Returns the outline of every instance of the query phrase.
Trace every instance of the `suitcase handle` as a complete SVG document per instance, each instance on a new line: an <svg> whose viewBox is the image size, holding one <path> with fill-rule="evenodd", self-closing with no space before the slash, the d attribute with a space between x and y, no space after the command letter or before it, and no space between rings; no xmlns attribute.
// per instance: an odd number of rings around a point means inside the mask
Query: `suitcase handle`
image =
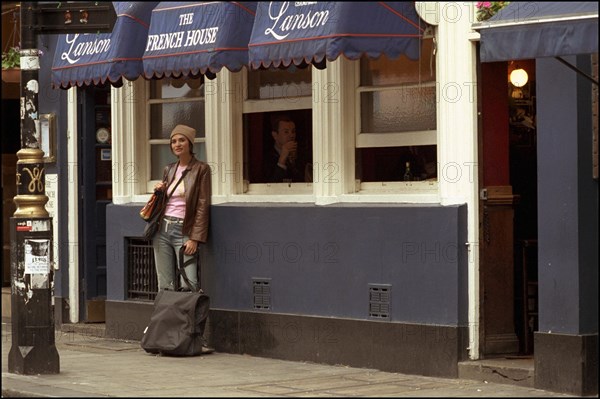
<svg viewBox="0 0 600 399"><path fill-rule="evenodd" d="M194 287L187 276L184 268L193 263L196 263L197 266L200 263L199 258L199 249L194 253L193 257L184 263L183 261L184 257L184 253L185 247L181 246L179 253L179 260L177 270L177 281L179 281L179 276L180 274L189 289L193 292L199 292L204 293L200 286L199 276L198 279L198 283L196 287ZM197 269L197 276L201 275L199 274Z"/></svg>

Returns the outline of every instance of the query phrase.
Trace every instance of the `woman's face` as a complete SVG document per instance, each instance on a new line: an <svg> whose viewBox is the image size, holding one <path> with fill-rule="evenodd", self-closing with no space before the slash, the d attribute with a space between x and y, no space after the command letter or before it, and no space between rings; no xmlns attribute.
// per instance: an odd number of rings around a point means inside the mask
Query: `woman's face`
<svg viewBox="0 0 600 399"><path fill-rule="evenodd" d="M189 140L184 136L180 134L175 134L171 139L170 146L171 144L171 150L173 154L179 157L183 154L191 154L190 144Z"/></svg>

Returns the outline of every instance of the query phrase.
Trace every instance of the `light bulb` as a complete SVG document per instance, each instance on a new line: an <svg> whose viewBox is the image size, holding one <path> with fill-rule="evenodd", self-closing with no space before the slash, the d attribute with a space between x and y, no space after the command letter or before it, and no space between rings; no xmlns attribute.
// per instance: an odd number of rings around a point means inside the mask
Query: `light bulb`
<svg viewBox="0 0 600 399"><path fill-rule="evenodd" d="M519 68L512 71L510 75L510 80L512 84L516 87L521 87L525 85L527 83L528 79L528 75L526 71L522 69Z"/></svg>

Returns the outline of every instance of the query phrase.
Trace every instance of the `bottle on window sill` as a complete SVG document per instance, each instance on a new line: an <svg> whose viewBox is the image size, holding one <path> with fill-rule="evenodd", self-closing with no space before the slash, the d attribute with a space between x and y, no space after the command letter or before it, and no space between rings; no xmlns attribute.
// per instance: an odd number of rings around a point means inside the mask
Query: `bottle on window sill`
<svg viewBox="0 0 600 399"><path fill-rule="evenodd" d="M405 172L403 177L404 181L411 181L413 180L413 176L411 171L410 168L410 162L407 161L405 165Z"/></svg>

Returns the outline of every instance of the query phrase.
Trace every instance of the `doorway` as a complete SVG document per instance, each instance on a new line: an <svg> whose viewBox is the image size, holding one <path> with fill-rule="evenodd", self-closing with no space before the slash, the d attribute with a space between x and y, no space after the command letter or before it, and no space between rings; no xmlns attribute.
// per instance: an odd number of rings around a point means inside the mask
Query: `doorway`
<svg viewBox="0 0 600 399"><path fill-rule="evenodd" d="M517 68L525 70L528 76L527 82L520 88L509 83L508 97L509 101L509 159L510 181L514 194L518 199L515 204L514 226L515 282L515 326L519 340L519 353L525 355L533 355L533 332L538 330L537 248L537 217L538 213L537 200L537 148L535 70L535 60L521 60L507 63L508 75Z"/></svg>
<svg viewBox="0 0 600 399"><path fill-rule="evenodd" d="M79 272L82 277L81 284L81 320L89 323L105 321L105 305L107 285L106 206L112 201L112 170L110 85L106 84L101 86L92 86L79 89L80 107L80 133L79 147L80 161L78 169L80 185L79 208L81 210L79 218L80 261Z"/></svg>
<svg viewBox="0 0 600 399"><path fill-rule="evenodd" d="M515 62L480 63L480 102L481 120L479 140L480 158L480 305L480 357L485 358L509 356L531 356L533 352L533 332L537 330L537 145L535 118L535 59ZM526 70L529 76L526 84L516 88L509 80L510 72L517 68Z"/></svg>

